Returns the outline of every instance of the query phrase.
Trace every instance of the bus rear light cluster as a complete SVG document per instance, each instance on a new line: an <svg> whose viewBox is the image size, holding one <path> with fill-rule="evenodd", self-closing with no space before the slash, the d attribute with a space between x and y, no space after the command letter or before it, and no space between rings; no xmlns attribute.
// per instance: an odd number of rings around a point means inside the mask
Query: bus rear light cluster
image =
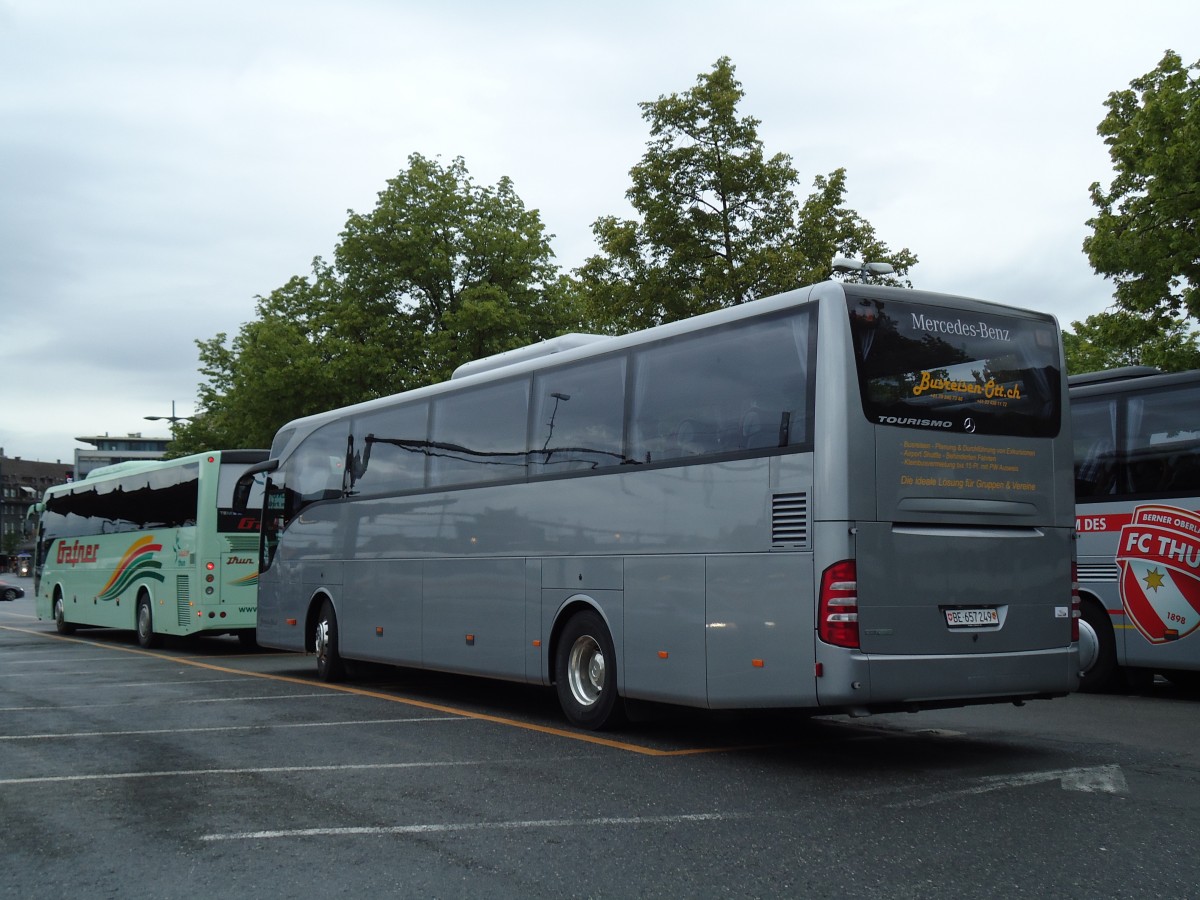
<svg viewBox="0 0 1200 900"><path fill-rule="evenodd" d="M1071 629L1070 640L1078 643L1080 636L1081 600L1078 567L1077 562L1072 562L1071 578L1072 582L1071 595Z"/></svg>
<svg viewBox="0 0 1200 900"><path fill-rule="evenodd" d="M833 645L857 650L860 645L859 635L856 563L851 560L842 560L826 568L822 575L818 616L818 631L821 641Z"/></svg>

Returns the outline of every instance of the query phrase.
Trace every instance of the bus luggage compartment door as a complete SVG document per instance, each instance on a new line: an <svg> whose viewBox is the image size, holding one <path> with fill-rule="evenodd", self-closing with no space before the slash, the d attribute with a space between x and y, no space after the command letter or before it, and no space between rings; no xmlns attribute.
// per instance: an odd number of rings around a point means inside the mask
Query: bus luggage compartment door
<svg viewBox="0 0 1200 900"><path fill-rule="evenodd" d="M974 527L938 525L907 525L873 522L859 524L857 532L857 588L861 650L870 655L901 655L1009 653L1067 647L1070 643L1071 569L1070 529Z"/></svg>

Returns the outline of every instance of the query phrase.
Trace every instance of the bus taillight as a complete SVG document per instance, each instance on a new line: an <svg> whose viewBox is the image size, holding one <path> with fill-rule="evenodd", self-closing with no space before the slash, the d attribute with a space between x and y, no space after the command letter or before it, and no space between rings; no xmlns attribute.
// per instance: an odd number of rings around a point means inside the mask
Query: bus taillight
<svg viewBox="0 0 1200 900"><path fill-rule="evenodd" d="M819 635L822 641L837 646L854 649L860 647L857 602L856 566L853 560L842 560L828 567L822 574L819 608Z"/></svg>
<svg viewBox="0 0 1200 900"><path fill-rule="evenodd" d="M1070 638L1072 642L1078 642L1080 637L1081 600L1078 567L1077 562L1072 562L1071 613L1071 633Z"/></svg>

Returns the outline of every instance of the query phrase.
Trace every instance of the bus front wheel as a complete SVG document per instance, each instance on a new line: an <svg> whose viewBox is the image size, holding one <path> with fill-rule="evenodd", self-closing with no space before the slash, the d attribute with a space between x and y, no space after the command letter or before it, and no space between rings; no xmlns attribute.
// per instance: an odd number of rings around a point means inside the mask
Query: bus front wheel
<svg viewBox="0 0 1200 900"><path fill-rule="evenodd" d="M143 648L150 649L158 647L161 642L161 637L153 630L153 613L150 598L143 593L138 599L136 613L136 632L138 644Z"/></svg>
<svg viewBox="0 0 1200 900"><path fill-rule="evenodd" d="M324 682L335 682L344 677L345 669L338 647L338 633L336 616L332 604L329 600L324 600L315 623L314 648L317 659L317 677Z"/></svg>
<svg viewBox="0 0 1200 900"><path fill-rule="evenodd" d="M1085 599L1082 604L1080 624L1081 635L1094 645L1093 659L1090 666L1081 672L1080 692L1101 692L1111 690L1117 686L1119 673L1116 655L1115 636L1107 612L1093 600Z"/></svg>
<svg viewBox="0 0 1200 900"><path fill-rule="evenodd" d="M568 621L556 644L555 663L556 687L560 705L568 719L575 725L592 730L601 730L618 726L623 720L624 708L616 689L616 656L613 641L602 618L592 609L576 614Z"/></svg>
<svg viewBox="0 0 1200 900"><path fill-rule="evenodd" d="M64 602L61 594L56 594L54 602L53 613L57 634L69 635L75 633L75 626L66 620Z"/></svg>

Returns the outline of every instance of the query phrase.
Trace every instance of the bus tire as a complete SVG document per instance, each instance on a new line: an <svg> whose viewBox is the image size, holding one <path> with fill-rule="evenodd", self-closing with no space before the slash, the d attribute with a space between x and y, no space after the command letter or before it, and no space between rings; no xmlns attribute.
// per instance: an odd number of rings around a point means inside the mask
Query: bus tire
<svg viewBox="0 0 1200 900"><path fill-rule="evenodd" d="M556 688L561 708L566 716L574 725L591 730L603 730L617 726L624 721L624 707L616 689L616 654L611 636L601 616L590 609L575 614L568 620L556 644L555 661Z"/></svg>
<svg viewBox="0 0 1200 900"><path fill-rule="evenodd" d="M1115 645L1115 636L1107 612L1094 600L1084 599L1081 605L1080 629L1089 629L1097 646L1096 658L1092 666L1085 672L1081 672L1080 691L1092 693L1110 691L1118 687L1120 682Z"/></svg>
<svg viewBox="0 0 1200 900"><path fill-rule="evenodd" d="M316 655L318 679L324 682L337 682L345 676L345 665L339 653L337 620L332 603L327 598L323 603L315 621L314 640L314 648Z"/></svg>
<svg viewBox="0 0 1200 900"><path fill-rule="evenodd" d="M153 615L151 602L148 595L141 593L138 598L136 610L136 635L139 646L145 649L153 649L161 645L161 636L155 633L153 626Z"/></svg>
<svg viewBox="0 0 1200 900"><path fill-rule="evenodd" d="M53 612L53 616L57 633L65 635L69 635L75 633L75 626L71 623L67 621L65 614L65 607L62 595L56 592L54 601Z"/></svg>

